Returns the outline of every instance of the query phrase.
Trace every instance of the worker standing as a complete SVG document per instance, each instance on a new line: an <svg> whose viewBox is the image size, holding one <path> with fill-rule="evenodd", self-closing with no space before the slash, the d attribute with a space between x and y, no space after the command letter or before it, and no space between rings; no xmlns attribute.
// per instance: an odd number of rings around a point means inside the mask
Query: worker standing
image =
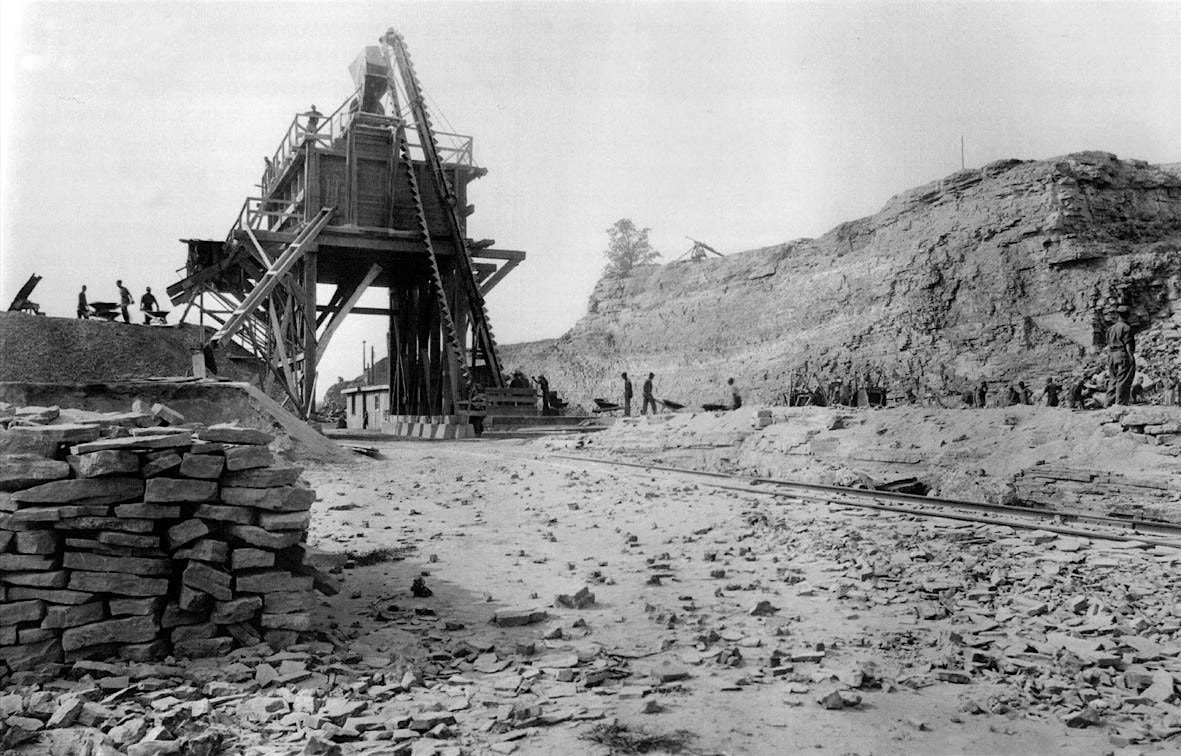
<svg viewBox="0 0 1181 756"><path fill-rule="evenodd" d="M146 290L140 301L140 308L144 315L144 325L150 324L152 316L158 309L158 304L154 296L151 291L150 287L146 287Z"/></svg>
<svg viewBox="0 0 1181 756"><path fill-rule="evenodd" d="M630 417L631 409L631 404L633 396L633 389L632 384L626 372L622 372L621 376L623 381L624 415Z"/></svg>
<svg viewBox="0 0 1181 756"><path fill-rule="evenodd" d="M116 283L119 293L119 298L121 313L125 323L130 323L129 308L133 301L132 295L128 289L124 287L121 280L117 280Z"/></svg>
<svg viewBox="0 0 1181 756"><path fill-rule="evenodd" d="M1043 390L1043 394L1046 406L1051 407L1055 407L1059 406L1059 395L1063 387L1055 383L1053 377L1049 377Z"/></svg>
<svg viewBox="0 0 1181 756"><path fill-rule="evenodd" d="M733 377L728 379L727 384L729 387L731 395L731 409L734 410L741 408L742 404L742 399L738 388Z"/></svg>
<svg viewBox="0 0 1181 756"><path fill-rule="evenodd" d="M1116 309L1117 320L1107 329L1106 342L1108 350L1108 365L1109 371L1107 397L1107 405L1111 406L1115 404L1126 405L1130 403L1130 397L1136 369L1134 353L1135 349L1134 335L1128 321L1130 308L1123 304Z"/></svg>
<svg viewBox="0 0 1181 756"><path fill-rule="evenodd" d="M542 404L542 415L548 415L551 413L549 384L548 380L544 374L540 374L535 379L541 394Z"/></svg>
<svg viewBox="0 0 1181 756"><path fill-rule="evenodd" d="M87 295L86 293L87 289L86 285L82 285L80 293L78 294L77 311L77 318L82 319L89 319L90 310L89 308Z"/></svg>
<svg viewBox="0 0 1181 756"><path fill-rule="evenodd" d="M653 395L653 385L654 373L649 373L642 387L642 395L643 401L641 414L647 414L648 407L651 406L653 414L657 414L657 408L656 401Z"/></svg>
<svg viewBox="0 0 1181 756"><path fill-rule="evenodd" d="M987 383L983 378L976 390L976 406L983 409L986 405L987 395Z"/></svg>

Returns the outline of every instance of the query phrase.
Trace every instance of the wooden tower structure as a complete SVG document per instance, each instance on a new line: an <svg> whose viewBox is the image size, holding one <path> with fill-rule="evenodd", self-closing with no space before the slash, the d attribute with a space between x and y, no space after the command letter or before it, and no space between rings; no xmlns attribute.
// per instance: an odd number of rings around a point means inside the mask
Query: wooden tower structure
<svg viewBox="0 0 1181 756"><path fill-rule="evenodd" d="M467 201L467 185L487 172L474 164L471 137L434 130L425 97L403 38L391 27L375 46L366 47L350 67L356 89L334 112L324 115L315 109L296 115L259 181L260 195L246 199L225 240L189 240L185 277L167 289L174 304L197 309L218 326L211 345L235 341L265 366L264 383L279 387L286 402L305 418L313 410L317 363L345 317L352 313L388 317L391 415L445 416L463 413L473 392L482 387L502 387L504 383L484 296L526 257L522 251L492 249L492 240L469 240L465 222L474 209ZM362 294L374 286L388 291L388 307L364 308L356 306ZM326 302L318 301L318 285L335 287Z"/></svg>

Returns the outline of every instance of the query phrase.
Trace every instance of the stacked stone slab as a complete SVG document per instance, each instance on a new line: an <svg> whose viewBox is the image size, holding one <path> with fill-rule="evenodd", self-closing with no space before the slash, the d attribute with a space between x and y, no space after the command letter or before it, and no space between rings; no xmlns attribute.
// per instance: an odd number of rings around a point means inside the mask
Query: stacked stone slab
<svg viewBox="0 0 1181 756"><path fill-rule="evenodd" d="M9 429L28 442L17 453L0 456L0 659L15 671L46 662L113 657L141 660L167 656L211 656L264 641L279 649L295 642L299 632L310 630L314 587L331 593L331 583L311 565L314 555L304 544L314 492L300 482L300 469L276 461L267 445L273 437L261 431L233 426L188 429L45 425Z"/></svg>

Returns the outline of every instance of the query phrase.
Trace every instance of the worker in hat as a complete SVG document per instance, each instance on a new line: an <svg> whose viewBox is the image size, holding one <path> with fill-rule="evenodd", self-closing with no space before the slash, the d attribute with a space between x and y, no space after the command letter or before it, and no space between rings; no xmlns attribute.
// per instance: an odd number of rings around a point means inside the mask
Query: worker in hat
<svg viewBox="0 0 1181 756"><path fill-rule="evenodd" d="M1116 322L1109 327L1106 333L1106 341L1108 353L1108 369L1107 405L1111 406L1115 404L1126 405L1130 404L1132 387L1135 376L1135 349L1134 334L1129 323L1130 311L1129 306L1121 305L1116 310Z"/></svg>

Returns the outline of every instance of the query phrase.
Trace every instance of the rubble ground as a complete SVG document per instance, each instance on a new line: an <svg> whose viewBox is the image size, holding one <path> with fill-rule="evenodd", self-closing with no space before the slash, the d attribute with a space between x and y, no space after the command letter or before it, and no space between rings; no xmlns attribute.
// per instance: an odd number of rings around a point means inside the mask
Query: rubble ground
<svg viewBox="0 0 1181 756"><path fill-rule="evenodd" d="M1175 574L1181 551L871 512L715 490L687 476L558 460L539 441L475 442L380 442L383 459L308 467L303 475L316 491L309 544L348 556L340 594L322 600L312 616L322 638L277 652L261 644L216 659L160 664L78 662L58 679L14 679L0 694L0 711L11 730L34 735L16 753L74 753L86 741L90 753L379 754L606 754L629 743L653 743L690 753L782 753L809 750L852 754L1157 752L1172 748L1181 726L1175 683L1181 614Z"/></svg>
<svg viewBox="0 0 1181 756"><path fill-rule="evenodd" d="M690 731L692 753L774 753L814 748L843 753L1104 753L1137 740L1153 751L1181 722L1170 702L1146 697L1145 689L1171 667L1176 587L1169 570L1180 556L1005 528L979 528L722 492L673 474L601 469L547 457L536 443L501 441L475 443L383 443L383 462L313 469L306 475L319 492L311 536L320 549L361 554L388 547L414 548L401 559L346 570L346 590L327 607L357 653L415 660L426 684L403 701L404 710L457 698L449 742L483 754L511 737L522 753L608 752L579 737L605 722L662 734ZM568 606L583 587L595 601L579 610ZM416 599L410 586L420 576L433 595ZM490 622L496 615L533 623L504 627Z"/></svg>

